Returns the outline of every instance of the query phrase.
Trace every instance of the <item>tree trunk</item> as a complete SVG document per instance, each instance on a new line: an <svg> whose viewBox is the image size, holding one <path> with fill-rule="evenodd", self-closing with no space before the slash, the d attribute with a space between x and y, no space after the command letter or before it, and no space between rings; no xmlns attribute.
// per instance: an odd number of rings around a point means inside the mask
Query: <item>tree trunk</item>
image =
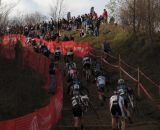
<svg viewBox="0 0 160 130"><path fill-rule="evenodd" d="M133 15L133 34L136 39L136 0L134 0Z"/></svg>
<svg viewBox="0 0 160 130"><path fill-rule="evenodd" d="M154 21L151 21L151 2L152 1L148 0L148 29L149 39L152 43L153 40L152 33L152 22Z"/></svg>

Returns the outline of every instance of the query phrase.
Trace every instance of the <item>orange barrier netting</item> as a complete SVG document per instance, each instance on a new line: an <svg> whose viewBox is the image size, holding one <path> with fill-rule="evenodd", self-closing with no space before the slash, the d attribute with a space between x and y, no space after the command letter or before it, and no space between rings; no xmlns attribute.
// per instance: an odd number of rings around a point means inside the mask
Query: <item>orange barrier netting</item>
<svg viewBox="0 0 160 130"><path fill-rule="evenodd" d="M21 117L10 120L0 122L0 130L48 130L58 122L61 117L63 100L63 83L62 76L59 70L56 70L56 78L57 86L55 95L50 98L50 103L46 106L42 108L41 108L34 112ZM46 82L45 87L45 89L48 89L48 85L50 82L50 80L48 72L48 68L50 61L46 57L36 53L28 50L29 49L23 49L22 54L22 61L23 65L27 66L33 69L39 73L43 75ZM6 58L11 59L13 59L14 51L9 52L11 48L7 48L7 50L5 50L6 48L4 50L5 53L3 53L4 55L7 54ZM10 52L9 56L7 53L9 53Z"/></svg>
<svg viewBox="0 0 160 130"><path fill-rule="evenodd" d="M91 50L91 45L90 47L89 43L77 43L73 41L58 42L52 41L47 41L42 39L34 38L35 41L39 43L40 41L45 44L52 53L54 53L54 52L56 48L56 47L60 47L61 50L63 55L65 55L69 49L73 49L75 56L80 57L82 57L89 53ZM22 41L23 46L27 46L26 44L27 38L25 36L21 35L11 35L7 36L3 36L2 38L3 40L3 45L6 45L10 43L13 44L15 44L17 40L18 39Z"/></svg>

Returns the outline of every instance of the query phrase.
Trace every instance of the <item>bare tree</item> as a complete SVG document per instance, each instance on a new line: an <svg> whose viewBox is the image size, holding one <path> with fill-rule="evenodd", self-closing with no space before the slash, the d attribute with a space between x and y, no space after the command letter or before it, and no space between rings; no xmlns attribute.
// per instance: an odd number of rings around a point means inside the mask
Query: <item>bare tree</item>
<svg viewBox="0 0 160 130"><path fill-rule="evenodd" d="M50 14L54 20L59 20L61 17L62 16L62 13L64 8L63 5L64 4L64 0L54 0L51 6L50 6ZM56 4L55 3L56 3ZM55 5L54 5L55 4Z"/></svg>
<svg viewBox="0 0 160 130"><path fill-rule="evenodd" d="M118 0L118 2L120 6L119 10L120 18L122 25L131 29L134 35L134 36L138 36L139 33L143 34L148 38L149 38L151 42L153 39L153 35L159 28L160 30L160 14L157 12L160 12L160 0Z"/></svg>
<svg viewBox="0 0 160 130"><path fill-rule="evenodd" d="M8 19L9 14L12 12L14 7L18 4L20 0L17 1L17 2L6 4L8 3L2 3L0 0L0 26L1 30L6 28L7 25L9 20Z"/></svg>
<svg viewBox="0 0 160 130"><path fill-rule="evenodd" d="M30 24L34 25L41 22L45 20L47 18L45 16L38 12L34 12L36 13L27 14L23 15L23 20L24 18L23 22L24 20L25 24Z"/></svg>

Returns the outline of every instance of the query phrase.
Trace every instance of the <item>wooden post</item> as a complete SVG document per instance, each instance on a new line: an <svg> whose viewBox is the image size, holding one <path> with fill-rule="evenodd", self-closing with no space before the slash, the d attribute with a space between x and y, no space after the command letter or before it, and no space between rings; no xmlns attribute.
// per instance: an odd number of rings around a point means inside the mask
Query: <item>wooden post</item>
<svg viewBox="0 0 160 130"><path fill-rule="evenodd" d="M121 66L121 58L119 54L119 69L120 79L122 77Z"/></svg>
<svg viewBox="0 0 160 130"><path fill-rule="evenodd" d="M140 96L140 71L138 66L138 73L137 77L138 75L138 79L137 88L138 86L137 91L139 98Z"/></svg>
<svg viewBox="0 0 160 130"><path fill-rule="evenodd" d="M160 95L160 84L159 86L159 97Z"/></svg>

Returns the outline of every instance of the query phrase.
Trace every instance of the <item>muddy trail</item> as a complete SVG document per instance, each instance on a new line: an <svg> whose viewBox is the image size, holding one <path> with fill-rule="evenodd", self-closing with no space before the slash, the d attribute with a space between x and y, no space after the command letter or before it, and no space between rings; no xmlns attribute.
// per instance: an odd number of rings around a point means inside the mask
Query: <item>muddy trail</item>
<svg viewBox="0 0 160 130"><path fill-rule="evenodd" d="M75 61L77 65L78 70L81 77L81 81L85 87L86 86L89 90L90 94L89 95L90 100L93 105L94 109L93 108L89 108L88 112L84 114L84 122L85 130L112 130L111 127L111 118L109 110L109 98L112 95L114 87L117 82L118 77L118 73L114 71L109 68L104 64L103 65L108 76L110 77L111 81L111 85L109 85L109 90L106 91L106 95L108 98L107 98L104 106L101 106L99 101L98 98L97 88L95 83L91 82L87 83L81 73L82 67L82 60L77 58ZM142 97L142 98L136 100L137 104L137 108L134 113L133 116L133 122L132 124L126 123L126 130L160 130L160 114L159 109L156 108L147 101L146 98ZM51 130L74 130L73 123L73 119L71 107L71 98L66 93L66 83L64 80L64 98L63 107L62 118L56 126ZM61 63L59 67L64 68L64 63ZM99 118L95 112L95 111L99 114Z"/></svg>

